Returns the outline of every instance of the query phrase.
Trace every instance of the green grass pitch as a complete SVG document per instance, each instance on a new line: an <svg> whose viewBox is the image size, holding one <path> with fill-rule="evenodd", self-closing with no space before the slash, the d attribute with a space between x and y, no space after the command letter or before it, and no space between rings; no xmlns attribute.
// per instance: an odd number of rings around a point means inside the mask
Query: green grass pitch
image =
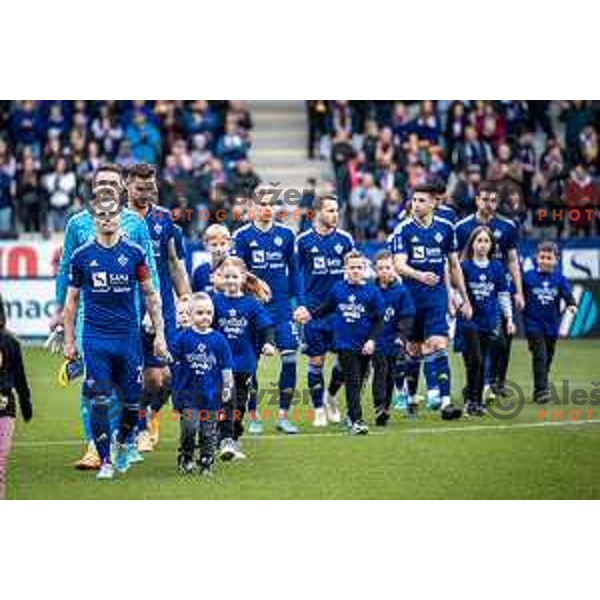
<svg viewBox="0 0 600 600"><path fill-rule="evenodd" d="M108 482L96 482L93 473L77 472L72 465L83 449L78 422L78 384L63 390L55 382L59 359L38 348L26 348L25 357L34 399L34 419L28 426L19 419L9 464L7 497L23 499L323 499L481 498L600 498L600 406L549 405L546 419L539 415L539 408L531 403L530 358L523 341L514 343L509 377L524 388L527 403L517 419L463 419L447 424L436 415L424 413L416 423L396 414L385 431L372 427L369 437L352 438L333 427L315 431L309 423L302 422L302 435L285 437L275 433L273 420L267 423L263 438L244 437L244 449L249 459L242 463L220 464L214 479L207 481L195 476L184 478L175 470L178 424L164 419L159 448L126 474ZM570 390L581 389L580 396L590 395L600 378L600 341L560 341L552 379L561 390L563 378L569 380ZM458 356L452 355L453 392L457 397L465 376ZM275 380L277 358L262 362L260 379L266 382ZM372 422L371 393L367 389L363 401L368 421ZM299 389L305 389L305 363L302 359L299 369ZM580 410L581 421L569 421L569 409ZM552 410L563 410L563 421L556 412L552 420Z"/></svg>

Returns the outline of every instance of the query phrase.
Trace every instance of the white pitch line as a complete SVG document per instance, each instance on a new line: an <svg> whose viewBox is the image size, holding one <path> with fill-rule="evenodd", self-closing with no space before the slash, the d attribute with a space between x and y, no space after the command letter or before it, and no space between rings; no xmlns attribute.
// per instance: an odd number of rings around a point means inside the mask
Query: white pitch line
<svg viewBox="0 0 600 600"><path fill-rule="evenodd" d="M420 427L401 430L401 434L434 434L460 432L503 431L514 429L530 429L550 427L579 426L594 424L600 424L600 419L576 421L545 421L541 422L491 425L474 425L450 427ZM332 432L330 433L316 433L293 435L269 434L257 436L246 435L244 440L247 445L252 440L266 439L271 440L285 440L294 439L309 440L313 438L349 437L346 432ZM29 442L17 441L12 445L16 447L39 447L83 445L83 440L72 440L36 441ZM380 431L371 431L369 435L382 436L391 434ZM163 441L170 442L176 442L177 438L164 438Z"/></svg>

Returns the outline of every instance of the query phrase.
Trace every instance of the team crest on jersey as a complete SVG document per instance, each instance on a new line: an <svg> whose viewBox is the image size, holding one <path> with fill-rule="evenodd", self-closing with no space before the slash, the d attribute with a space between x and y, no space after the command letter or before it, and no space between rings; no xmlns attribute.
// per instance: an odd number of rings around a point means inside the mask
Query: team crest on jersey
<svg viewBox="0 0 600 600"><path fill-rule="evenodd" d="M443 235L439 232L435 234L434 239L439 243L441 243L443 239Z"/></svg>
<svg viewBox="0 0 600 600"><path fill-rule="evenodd" d="M235 317L236 313L236 310L232 308L232 309L229 310L228 313L230 317Z"/></svg>
<svg viewBox="0 0 600 600"><path fill-rule="evenodd" d="M96 272L92 274L92 282L94 288L98 288L107 287L107 272Z"/></svg>
<svg viewBox="0 0 600 600"><path fill-rule="evenodd" d="M160 232L161 234L163 228L162 225L157 223L157 224L154 225L154 230L158 236L159 234L160 236Z"/></svg>
<svg viewBox="0 0 600 600"><path fill-rule="evenodd" d="M202 342L198 344L197 348L198 352L204 352L206 349L206 345Z"/></svg>
<svg viewBox="0 0 600 600"><path fill-rule="evenodd" d="M274 242L276 246L282 246L283 242L283 240L280 236L276 236L274 239Z"/></svg>
<svg viewBox="0 0 600 600"><path fill-rule="evenodd" d="M337 254L341 254L343 250L343 246L339 243L334 246L334 250L335 250Z"/></svg>
<svg viewBox="0 0 600 600"><path fill-rule="evenodd" d="M480 274L479 278L481 282L486 281L486 275L484 274Z"/></svg>
<svg viewBox="0 0 600 600"><path fill-rule="evenodd" d="M493 234L496 239L500 239L502 235L502 231L498 229L494 230Z"/></svg>
<svg viewBox="0 0 600 600"><path fill-rule="evenodd" d="M354 303L356 300L356 296L353 294L349 296L348 299L350 303Z"/></svg>
<svg viewBox="0 0 600 600"><path fill-rule="evenodd" d="M123 254L122 254L118 257L117 262L123 267L127 264L128 260L128 258Z"/></svg>

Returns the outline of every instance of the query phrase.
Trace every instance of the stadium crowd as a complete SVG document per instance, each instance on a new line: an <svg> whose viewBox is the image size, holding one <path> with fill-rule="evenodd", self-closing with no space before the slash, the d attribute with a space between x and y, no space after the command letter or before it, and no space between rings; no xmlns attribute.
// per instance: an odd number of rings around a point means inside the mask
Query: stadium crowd
<svg viewBox="0 0 600 600"><path fill-rule="evenodd" d="M496 180L504 191L501 210L510 217L519 216L525 236L538 236L546 229L547 236L593 235L598 233L598 199L600 103L593 101L552 102L548 101L326 101L307 101L309 126L308 139L308 156L331 160L342 209L346 209L346 225L359 240L384 240L396 226L415 187L433 178L442 180L447 186L449 200L456 208L459 218L475 212L474 202L480 183L485 180ZM560 210L587 209L566 219Z"/></svg>
<svg viewBox="0 0 600 600"><path fill-rule="evenodd" d="M216 208L215 204L249 192L259 180L247 158L251 142L252 119L244 101L0 101L0 237L14 237L20 232L39 232L47 236L63 230L70 215L81 209L93 172L103 162L114 162L126 168L138 162L157 164L161 169L161 201L169 208L179 207L186 209ZM207 222L193 221L182 222L186 236L201 233ZM217 189L225 190L224 194L217 194Z"/></svg>

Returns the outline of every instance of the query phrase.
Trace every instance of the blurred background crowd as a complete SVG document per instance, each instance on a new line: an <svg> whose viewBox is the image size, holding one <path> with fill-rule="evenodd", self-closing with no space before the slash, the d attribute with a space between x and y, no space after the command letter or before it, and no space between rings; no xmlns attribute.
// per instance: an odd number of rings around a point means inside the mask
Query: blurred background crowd
<svg viewBox="0 0 600 600"><path fill-rule="evenodd" d="M70 214L82 209L82 202L89 190L91 175L102 162L113 161L126 168L136 162L147 162L158 165L161 171L161 202L166 206L198 209L224 202L228 195L245 194L256 186L258 179L248 160L248 152L252 142L252 120L246 103L242 101L143 101L0 101L0 236L13 237L22 232L38 232L44 236L63 231ZM187 236L194 235L194 220L182 220ZM217 189L224 189L226 193L218 194Z"/></svg>
<svg viewBox="0 0 600 600"><path fill-rule="evenodd" d="M454 205L459 217L472 213L480 181L488 179L498 180L502 194L501 211L518 221L525 236L587 236L599 234L597 193L599 166L600 101L307 101L308 159L324 164L331 181L310 181L311 185L330 187L340 198L345 226L361 241L383 240L394 229L416 184L435 179L446 186L448 202ZM161 202L169 208L206 209L213 216L218 208L230 209L235 199L248 197L260 180L250 160L254 122L246 101L141 101L0 101L0 237L16 237L25 232L47 236L63 231L69 216L83 207L92 173L105 160L127 167L141 161L159 165L161 172ZM181 221L187 238L196 238L210 221L193 219ZM556 218L552 209L586 208L576 219ZM309 209L314 194L304 194L300 205ZM539 208L548 209L542 218Z"/></svg>
<svg viewBox="0 0 600 600"><path fill-rule="evenodd" d="M502 196L501 210L519 221L525 235L532 237L543 235L558 237L578 235L587 236L599 233L597 214L597 190L599 167L600 102L592 101L323 101L307 101L308 123L308 157L331 161L338 193L347 213L347 223L359 239L384 239L393 229L413 188L420 183L434 179L443 181L446 186L448 201L454 205L459 217L473 212L475 196L482 179L498 180ZM586 211L570 213L573 219L559 218L561 207L565 210L582 208Z"/></svg>

